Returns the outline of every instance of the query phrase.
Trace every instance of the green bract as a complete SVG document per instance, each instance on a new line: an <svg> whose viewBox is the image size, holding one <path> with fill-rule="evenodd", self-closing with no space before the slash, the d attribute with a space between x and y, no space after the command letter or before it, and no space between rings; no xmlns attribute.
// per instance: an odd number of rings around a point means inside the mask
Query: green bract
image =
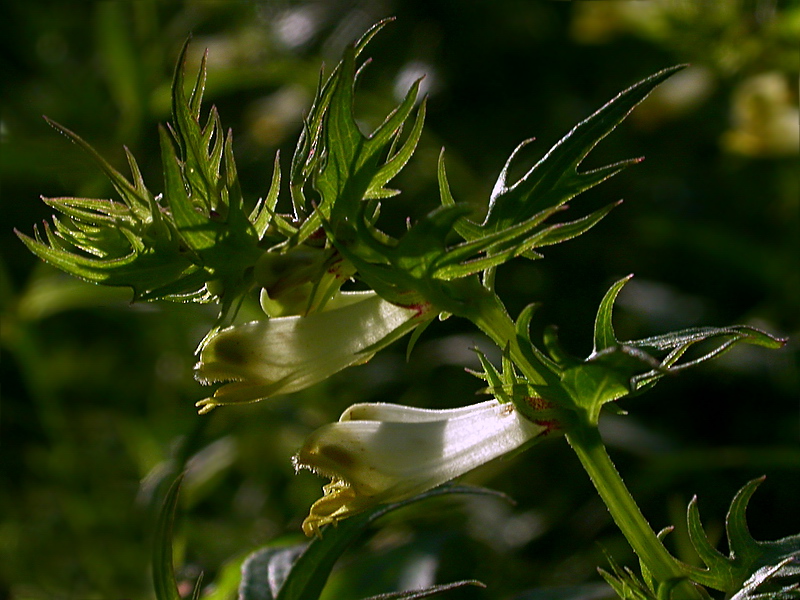
<svg viewBox="0 0 800 600"><path fill-rule="evenodd" d="M160 135L164 176L164 194L156 196L146 187L134 157L127 153L132 175L132 183L113 168L76 134L51 122L60 131L87 151L99 163L123 201L65 198L47 200L48 204L63 214L65 218L53 217L54 229L45 224L45 238L35 231L35 239L17 233L30 249L43 259L72 274L96 283L133 288L135 300L161 299L206 301L220 300L224 314L250 285L252 267L263 252L260 246L265 240L270 203L277 199L277 185L267 202L245 215L232 149L232 136L224 136L217 111L212 109L204 125L200 124L201 104L206 73L205 57L189 98L184 95L184 46L175 74L172 99L173 123L167 128L161 128Z"/></svg>
<svg viewBox="0 0 800 600"><path fill-rule="evenodd" d="M562 350L552 328L545 333L544 342L547 353L540 351L529 339L529 324L534 306L524 310L517 323L519 337L523 339L531 359L545 366L548 372L547 385L532 385L535 391L558 405L569 407L585 416L592 423L596 423L603 405L629 395L640 393L650 388L665 375L682 371L719 356L736 345L746 343L774 349L783 346L786 341L752 327L744 326L714 327L698 327L637 340L619 341L614 332L611 319L614 301L630 276L615 283L606 294L599 307L594 326L594 349L591 355L583 360L570 356ZM700 349L699 355L684 359L695 346Z"/></svg>

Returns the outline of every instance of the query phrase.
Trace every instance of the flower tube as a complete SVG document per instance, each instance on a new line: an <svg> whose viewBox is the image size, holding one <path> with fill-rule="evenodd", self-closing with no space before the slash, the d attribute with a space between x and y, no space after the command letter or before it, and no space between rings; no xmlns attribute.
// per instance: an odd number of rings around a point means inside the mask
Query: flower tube
<svg viewBox="0 0 800 600"><path fill-rule="evenodd" d="M195 377L204 384L227 381L231 382L218 389L212 396L196 403L202 414L219 405L253 402L275 395L297 391L314 384L349 366L366 362L377 352L430 317L424 306L404 307L387 302L372 292L348 294L343 306L306 316L293 316L267 319L229 327L213 335L201 350L200 359L195 368Z"/></svg>
<svg viewBox="0 0 800 600"><path fill-rule="evenodd" d="M320 535L320 527L340 520L378 504L399 501L433 488L511 451L550 430L549 424L538 424L522 416L513 405L492 399L472 406L446 410L430 410L383 403L356 404L346 410L338 422L323 426L310 435L293 460L297 469L305 468L332 479L331 483L323 487L324 496L315 502L303 524L305 535Z"/></svg>

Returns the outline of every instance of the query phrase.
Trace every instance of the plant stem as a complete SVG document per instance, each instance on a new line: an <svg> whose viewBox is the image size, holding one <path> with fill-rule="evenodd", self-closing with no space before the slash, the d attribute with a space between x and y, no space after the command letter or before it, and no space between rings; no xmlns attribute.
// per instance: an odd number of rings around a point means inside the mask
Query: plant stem
<svg viewBox="0 0 800 600"><path fill-rule="evenodd" d="M605 449L595 421L585 412L569 429L566 436L615 522L637 555L656 580L661 583L674 582L674 597L684 600L703 600L704 596L688 579L676 560L671 556L650 526L627 488ZM545 376L548 367L542 364L533 364L518 342L516 326L497 297L492 294L479 299L472 314L465 315L502 348L508 347L513 362L530 383L545 384L549 378Z"/></svg>
<svg viewBox="0 0 800 600"><path fill-rule="evenodd" d="M547 381L545 375L546 367L541 364L532 364L521 349L517 336L516 326L497 296L492 293L481 298L477 304L474 313L462 315L469 319L485 333L501 348L509 347L511 359L530 383L542 385Z"/></svg>
<svg viewBox="0 0 800 600"><path fill-rule="evenodd" d="M565 435L576 453L615 522L645 566L651 571L655 580L662 583L683 579L674 588L675 597L690 600L702 600L703 596L686 577L678 563L669 553L655 534L634 500L606 451L600 435L595 425L583 422Z"/></svg>

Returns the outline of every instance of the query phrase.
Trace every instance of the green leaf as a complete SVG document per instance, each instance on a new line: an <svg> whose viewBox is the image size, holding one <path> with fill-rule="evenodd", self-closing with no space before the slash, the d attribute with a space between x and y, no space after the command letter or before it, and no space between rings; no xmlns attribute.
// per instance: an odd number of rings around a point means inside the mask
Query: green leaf
<svg viewBox="0 0 800 600"><path fill-rule="evenodd" d="M156 524L152 565L155 594L157 600L181 600L174 572L172 543L173 527L181 483L184 476L180 476L171 486L166 496Z"/></svg>
<svg viewBox="0 0 800 600"><path fill-rule="evenodd" d="M608 205L584 217L570 222L558 223L551 225L537 236L535 247L542 247L552 245L575 238L585 233L597 224L615 208L622 203L619 201ZM533 258L538 258L542 255L537 255Z"/></svg>
<svg viewBox="0 0 800 600"><path fill-rule="evenodd" d="M619 293L624 286L633 276L630 275L618 281L611 287L602 300L598 309L594 327L594 353L616 346L618 342L614 332L612 317L613 307Z"/></svg>
<svg viewBox="0 0 800 600"><path fill-rule="evenodd" d="M523 142L512 154L496 184L490 200L489 210L482 227L491 231L497 231L527 219L544 209L559 206L573 197L612 176L635 161L626 161L584 173L578 173L577 168L592 148L622 122L636 105L640 103L656 86L685 66L676 66L658 72L623 91L592 115L577 125L519 180L511 186L507 185L506 178L509 166L519 150L529 142Z"/></svg>
<svg viewBox="0 0 800 600"><path fill-rule="evenodd" d="M625 342L621 344L620 348L632 355L642 357L645 362L652 358L651 352L659 353L669 351L658 366L650 371L631 376L633 387L639 392L653 386L657 380L669 373L676 373L698 365L706 361L720 356L738 344L745 343L772 349L780 348L786 343L786 339L776 337L756 328L740 325L724 327L702 327L692 328L659 336ZM685 353L694 346L702 343L709 345L698 358L679 362Z"/></svg>
<svg viewBox="0 0 800 600"><path fill-rule="evenodd" d="M197 210L190 196L190 191L184 180L180 161L176 153L171 139L165 128L159 127L165 190L164 195L175 223L184 241L191 250L198 254L205 250L213 247L217 234L216 227L209 221L208 217Z"/></svg>
<svg viewBox="0 0 800 600"><path fill-rule="evenodd" d="M318 172L323 155L323 139L324 123L334 90L341 75L342 66L340 62L323 84L322 72L314 100L307 116L293 156L290 168L290 189L297 219L306 219L309 212L303 188L311 177ZM393 18L386 18L373 25L354 45L355 58L359 56L371 40L385 25L394 20Z"/></svg>
<svg viewBox="0 0 800 600"><path fill-rule="evenodd" d="M239 587L239 600L275 600L278 596L280 590L290 573L297 558L307 549L308 542L298 544L284 545L271 545L260 549L249 555L242 565L241 570L242 577Z"/></svg>
<svg viewBox="0 0 800 600"><path fill-rule="evenodd" d="M522 351L527 357L532 364L544 364L547 368L547 372L554 374L548 383L552 387L557 386L558 379L564 370L553 360L536 347L530 339L530 325L534 312L540 305L536 303L531 303L524 308L517 319L515 326L516 330L516 338Z"/></svg>
<svg viewBox="0 0 800 600"><path fill-rule="evenodd" d="M507 262L511 258L521 255L540 245L541 238L547 235L549 229L532 231L559 209L552 209L535 215L529 220L498 232L482 236L472 240L446 248L441 244L443 251L434 261L431 269L434 276L443 279L453 279L467 276ZM459 219L469 211L468 207L459 204L448 207L442 207L436 210L454 210L461 207L461 214L455 213ZM457 227L458 220L454 220L440 236L443 242L448 232Z"/></svg>
<svg viewBox="0 0 800 600"><path fill-rule="evenodd" d="M401 502L377 507L367 512L349 518L334 527L328 526L324 528L322 537L312 540L292 564L291 570L274 598L274 600L317 600L335 563L342 554L364 531L372 522L388 513L418 501L448 494L485 494L499 496L496 492L479 488L460 486L443 486ZM262 578L269 574L262 569L260 573ZM258 599L267 598L272 600L268 595ZM263 583L259 589L264 589Z"/></svg>
<svg viewBox="0 0 800 600"><path fill-rule="evenodd" d="M17 235L30 251L45 261L72 275L91 282L112 286L131 286L134 290L134 298L146 299L154 289L190 276L197 268L185 259L166 260L170 253L151 248L141 252L132 252L124 257L104 259L89 257L67 250L50 235L50 246L16 231Z"/></svg>
<svg viewBox="0 0 800 600"><path fill-rule="evenodd" d="M410 159L416 148L422 132L426 113L426 99L423 99L417 112L414 124L408 137L399 150L396 151L376 173L366 193L364 198L383 198L396 195L400 191L388 190L383 187L401 171ZM402 129L398 128L398 135Z"/></svg>
<svg viewBox="0 0 800 600"><path fill-rule="evenodd" d="M586 363L579 366L566 369L561 378L563 386L569 394L575 406L587 411L591 423L596 423L601 409L604 404L614 401L631 393L629 379L624 371L604 365Z"/></svg>
<svg viewBox="0 0 800 600"><path fill-rule="evenodd" d="M275 214L275 208L278 200L280 187L281 177L279 158L279 153L277 152L274 160L272 181L266 198L258 203L252 212L248 219L253 225L259 240L263 238ZM293 227L286 233L291 234L296 233ZM282 218L277 220L281 223L286 223Z"/></svg>
<svg viewBox="0 0 800 600"><path fill-rule="evenodd" d="M702 525L696 495L689 504L687 512L687 521L690 540L699 557L708 569L708 573L698 570L694 572L693 579L701 584L718 589L731 589L736 583L730 579L728 569L728 559L709 542Z"/></svg>
<svg viewBox="0 0 800 600"><path fill-rule="evenodd" d="M345 53L332 94L324 124L324 139L328 159L313 183L322 197L322 202L318 208L321 215L332 220L335 229L341 219L353 219L358 215L362 201L367 198L384 196L384 185L399 172L411 156L421 133L425 111L424 102L420 107L410 136L401 149L382 164L381 160L400 131L415 105L419 89L419 80L412 85L401 104L393 110L373 133L367 136L361 133L353 114L356 48L351 46Z"/></svg>
<svg viewBox="0 0 800 600"><path fill-rule="evenodd" d="M628 276L614 283L601 301L594 324L594 351L584 362L585 366L591 364L608 372L602 376L599 370L593 368L593 375L587 378L585 373L580 377L587 380L602 379L605 383L616 382L606 393L594 395L597 402L601 396L613 396L611 389L622 390L619 385L627 388L629 393L639 393L653 386L663 375L679 372L721 355L739 343L746 343L774 349L783 346L787 341L754 328L740 325L725 327L698 327L647 338L622 342L617 340L612 323L613 306L620 291L632 276ZM689 360L681 361L690 349L704 343L701 354ZM571 387L575 393L580 393L577 388ZM579 401L578 405L585 405L585 401ZM570 375L574 380L577 373Z"/></svg>
<svg viewBox="0 0 800 600"><path fill-rule="evenodd" d="M131 211L141 221L146 221L154 213L155 202L152 195L142 187L138 189L114 168L89 144L78 135L47 117L43 118L55 129L64 135L86 152L100 167L109 179L117 192Z"/></svg>
<svg viewBox="0 0 800 600"><path fill-rule="evenodd" d="M640 578L629 568L620 566L607 554L607 558L609 562L611 571L607 571L598 567L598 572L612 588L619 598L625 600L659 600L656 596Z"/></svg>
<svg viewBox="0 0 800 600"><path fill-rule="evenodd" d="M730 554L726 556L715 550L708 540L701 525L696 500L690 503L687 516L691 541L706 568L702 569L686 566L687 572L692 579L709 587L725 592L731 600L745 600L768 599L775 600L800 598L800 534L790 536L774 541L761 542L754 539L750 533L746 521L746 510L753 493L763 481L764 477L749 481L736 495L732 502L726 518L726 529Z"/></svg>
<svg viewBox="0 0 800 600"><path fill-rule="evenodd" d="M391 240L374 227L359 204L364 197L384 197L384 173L394 175L393 158L382 167L376 167L376 157L396 135L409 113L417 94L415 84L401 104L368 139L359 132L352 115L352 85L355 69L353 53L349 52L343 61L326 119L327 161L315 185L324 199L319 208L321 218L330 220L328 234L357 267L370 286L380 276L382 289L393 288L392 299L398 299L402 286L436 304L427 294L437 287L424 280L438 279L451 281L487 272L515 257L541 258L533 249L567 240L587 231L605 217L616 204L609 205L577 220L540 227L549 218L571 197L595 185L636 161L626 161L584 173L577 173L577 167L589 151L618 124L659 83L679 68L667 69L631 87L576 127L519 181L509 187L506 181L508 169L525 142L512 153L496 184L484 223L480 226L466 218L472 210L455 202L448 184L442 153L439 160L438 177L442 206L423 217L400 241ZM421 129L421 117L419 113L410 140L415 142ZM466 242L449 245L453 232L457 232Z"/></svg>
<svg viewBox="0 0 800 600"><path fill-rule="evenodd" d="M444 148L442 148L439 157L437 169L437 173L441 202L443 206L454 206L456 202L452 195L447 178L444 161ZM455 223L455 229L465 240L469 241L474 240L483 236L483 232L480 225L465 218Z"/></svg>

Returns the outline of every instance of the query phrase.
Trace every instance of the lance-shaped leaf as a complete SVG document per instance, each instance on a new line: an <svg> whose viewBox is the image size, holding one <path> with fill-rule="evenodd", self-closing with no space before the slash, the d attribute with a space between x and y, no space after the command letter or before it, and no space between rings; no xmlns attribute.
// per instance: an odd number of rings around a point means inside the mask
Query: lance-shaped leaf
<svg viewBox="0 0 800 600"><path fill-rule="evenodd" d="M182 479L182 475L173 484L168 491L158 518L155 534L154 543L152 569L156 600L181 600L175 577L173 561L173 545L172 532Z"/></svg>
<svg viewBox="0 0 800 600"><path fill-rule="evenodd" d="M338 70L324 122L323 137L326 156L324 164L314 179L314 186L322 198L314 213L302 226L299 235L301 240L322 225L321 218L331 220L333 232L338 232L340 222L355 219L360 212L360 206L365 199L385 197L392 194L383 187L400 171L412 154L421 133L424 116L424 102L418 111L415 124L407 141L392 155L391 150L416 103L419 90L419 80L412 85L403 100L370 135L366 136L360 130L353 114L353 110L357 47L352 45L346 52Z"/></svg>
<svg viewBox="0 0 800 600"><path fill-rule="evenodd" d="M318 172L321 161L325 155L323 138L324 122L333 93L341 76L342 66L340 62L335 68L326 81L321 73L315 97L304 123L290 166L290 189L295 211L295 218L299 221L305 220L312 211L306 202L304 187L312 176ZM354 53L356 58L361 54L369 42L393 18L387 18L373 25L354 45Z"/></svg>
<svg viewBox="0 0 800 600"><path fill-rule="evenodd" d="M541 386L532 385L525 379L517 375L507 347L503 352L502 365L502 372L499 372L482 352L476 351L484 372L468 371L473 375L487 382L487 387L480 392L493 395L501 403L512 403L519 412L532 422L547 429L543 435L549 435L564 428L569 416L552 402L542 397L539 393Z"/></svg>
<svg viewBox="0 0 800 600"><path fill-rule="evenodd" d="M33 239L17 231L18 236L32 252L47 262L75 276L96 283L114 286L128 286L134 289L134 299L150 298L154 290L192 275L198 269L183 250L179 234L143 181L137 163L131 154L126 150L133 179L133 184L109 164L86 142L76 134L49 120L51 125L87 152L106 174L123 202L106 199L76 198L61 198L43 199L48 205L61 213L64 217L53 216L53 228L44 223L44 237L35 227ZM192 291L180 288L180 292Z"/></svg>
<svg viewBox="0 0 800 600"><path fill-rule="evenodd" d="M172 124L168 131L162 127L160 136L165 183L165 197L181 237L203 267L221 303L223 317L250 287L249 273L263 252L257 246L266 228L261 211L252 211L253 223L245 213L232 147L232 134L224 135L216 109L212 108L203 127L200 122L201 103L206 77L206 56L202 60L194 86L188 99L185 94L185 62L188 40L180 53L172 86Z"/></svg>
<svg viewBox="0 0 800 600"><path fill-rule="evenodd" d="M160 137L165 184L164 205L147 189L135 158L126 150L133 181L128 180L103 159L90 145L68 129L49 121L59 131L87 152L107 175L123 202L102 199L62 198L45 200L49 205L65 216L53 218L53 227L45 224L43 236L36 230L33 238L17 233L30 250L48 262L76 276L99 284L133 287L135 299L152 300L157 298L208 301L216 297L222 300L222 313L226 312L249 287L248 273L262 252L257 246L268 226L262 211L254 212L255 228L242 211L242 197L232 150L232 137L223 135L217 111L212 108L205 125L200 126L200 112L206 75L206 61L204 57L189 98L184 93L184 77L187 43L181 51L172 86L173 125L161 129ZM277 187L268 199L273 207Z"/></svg>
<svg viewBox="0 0 800 600"><path fill-rule="evenodd" d="M631 164L641 162L641 158L628 160L586 172L578 172L578 167L589 152L625 118L658 84L683 67L677 66L657 73L623 91L599 110L575 127L523 176L515 183L509 184L507 180L509 169L521 150L534 140L524 140L510 155L492 191L486 215L482 225L463 217L453 226L465 240L473 241L527 222L538 214L553 213L570 199L609 178ZM514 256L521 255L531 259L542 258L534 249L562 242L583 234L599 222L619 203L617 202L576 220L548 226L546 232L532 232L523 252L510 254ZM438 174L441 202L445 207L456 204L448 185L442 153L439 160ZM487 268L503 262L486 260Z"/></svg>

